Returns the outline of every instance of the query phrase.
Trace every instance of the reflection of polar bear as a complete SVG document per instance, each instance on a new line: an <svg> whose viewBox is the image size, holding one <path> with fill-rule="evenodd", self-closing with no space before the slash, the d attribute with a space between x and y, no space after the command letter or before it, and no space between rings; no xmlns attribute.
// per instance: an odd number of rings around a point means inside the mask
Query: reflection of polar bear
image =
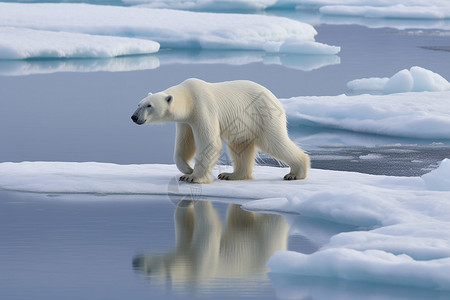
<svg viewBox="0 0 450 300"><path fill-rule="evenodd" d="M221 138L226 141L234 168L234 173L221 173L218 179L232 180L251 179L255 154L258 149L288 164L291 168L290 173L285 176L285 180L301 179L305 178L310 165L309 157L290 140L287 133L285 113L279 101L269 90L251 81L234 81L218 83L208 83L198 79L188 79L182 83L157 94L150 94L139 103L138 108L132 116L132 120L139 125L156 122L177 122L176 144L174 158L176 164L179 170L185 174L180 180L190 182L205 183L210 182L211 171L219 156L222 146ZM196 155L194 170L188 163Z"/></svg>
<svg viewBox="0 0 450 300"><path fill-rule="evenodd" d="M288 226L283 217L279 215L259 214L244 211L237 205L231 204L228 209L225 229L222 233L222 225L219 217L211 202L193 202L184 200L178 205L174 216L176 235L176 246L175 251L158 255L144 255L136 257L133 263L135 268L154 278L168 279L174 283L194 280L200 282L212 278L247 278L252 275L260 275L266 272L265 264L275 251L285 250L287 246Z"/></svg>

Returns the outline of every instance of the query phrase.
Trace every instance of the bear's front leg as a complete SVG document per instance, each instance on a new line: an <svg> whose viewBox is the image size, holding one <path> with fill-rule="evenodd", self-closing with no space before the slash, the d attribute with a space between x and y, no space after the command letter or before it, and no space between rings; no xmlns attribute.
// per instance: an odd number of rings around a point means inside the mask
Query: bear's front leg
<svg viewBox="0 0 450 300"><path fill-rule="evenodd" d="M180 181L183 181L191 183L211 183L211 172L218 159L219 158L222 146L222 143L220 139L220 134L217 134L217 136L213 137L213 131L208 135L204 134L198 137L196 143L198 149L195 160L195 165L192 174L187 174L180 177Z"/></svg>
<svg viewBox="0 0 450 300"><path fill-rule="evenodd" d="M175 150L174 155L174 160L179 171L185 174L192 174L193 170L189 164L189 161L191 161L195 154L196 149L195 144L193 133L191 128L189 124L183 123L177 123L176 130Z"/></svg>

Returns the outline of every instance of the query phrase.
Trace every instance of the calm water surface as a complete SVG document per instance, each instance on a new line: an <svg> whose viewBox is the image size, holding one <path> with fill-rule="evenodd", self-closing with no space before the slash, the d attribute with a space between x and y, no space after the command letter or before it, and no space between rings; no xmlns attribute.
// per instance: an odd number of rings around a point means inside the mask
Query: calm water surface
<svg viewBox="0 0 450 300"><path fill-rule="evenodd" d="M343 299L361 299L369 294L378 299L446 299L450 295L436 291L367 284L327 279L280 275L268 273L265 264L274 251L287 249L305 253L312 253L327 242L330 237L340 232L365 229L290 214L284 215L253 213L241 210L239 205L225 202L181 202L164 197L140 196L44 195L21 193L0 192L0 299L16 300L29 299L245 299L331 299L335 297Z"/></svg>
<svg viewBox="0 0 450 300"><path fill-rule="evenodd" d="M314 252L334 234L356 228L290 215L255 214L242 211L232 203L202 202L178 204L174 199L129 196L53 195L0 192L0 299L168 299L189 298L328 299L333 298L360 299L370 294L379 299L443 299L447 296L437 292L318 279L277 276L266 272L265 263L275 250L290 249L305 253ZM448 45L448 37L425 32L419 35L385 28L377 29L346 25L336 26L319 25L317 41L342 46L342 52L335 59L267 56L261 53L163 51L159 55L105 60L67 60L0 62L0 161L91 161L121 163L172 163L174 124L140 127L131 122L130 117L140 99L150 91L162 90L189 77L197 77L209 81L249 79L265 85L281 98L302 95L335 95L346 92L345 82L356 78L390 76L402 69L417 65L434 71L450 79L449 52L422 48ZM315 167L404 176L420 175L450 153L448 143L432 144L437 141L404 140L393 137L359 135L347 132L334 132L339 139L357 141L347 147L330 147L330 141L320 140L303 146L310 151ZM290 127L291 136L298 141L322 129L305 129L306 133ZM192 224L194 219L203 224L193 228L178 224ZM369 161L359 157L378 157L383 159Z"/></svg>
<svg viewBox="0 0 450 300"><path fill-rule="evenodd" d="M324 237L314 237L314 242L294 233L289 237L289 221L294 226L300 222L313 222L299 217L252 213L241 210L239 205L207 202L177 202L173 199L129 196L53 196L0 192L0 266L0 295L5 299L121 299L125 298L142 299L159 295L170 297L185 296L200 297L219 296L274 298L274 291L264 263L277 250L293 249L306 253L314 252L331 234L352 228L327 222L321 224Z"/></svg>

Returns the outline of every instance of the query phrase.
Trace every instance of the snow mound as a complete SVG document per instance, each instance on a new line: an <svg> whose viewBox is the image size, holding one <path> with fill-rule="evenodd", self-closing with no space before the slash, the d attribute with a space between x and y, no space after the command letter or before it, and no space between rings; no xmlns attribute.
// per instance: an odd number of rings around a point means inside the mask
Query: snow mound
<svg viewBox="0 0 450 300"><path fill-rule="evenodd" d="M199 200L211 198L221 199L235 197L233 202L243 203L243 207L248 210L296 213L313 219L356 226L353 231L342 233L333 233L330 241L313 254L308 255L287 251L278 252L269 260L268 265L273 272L327 277L376 283L394 284L436 289L450 289L450 277L448 271L450 267L450 191L429 190L425 178L415 177L394 177L312 169L307 179L295 182L282 181L282 176L288 172L288 168L279 168L255 166L254 173L255 180L230 182L216 180L211 184L187 184L178 182L178 171L174 165L121 165L100 163L24 162L20 163L0 163L0 189L38 193L79 194L161 195L173 200L180 199ZM448 160L444 160L436 171L448 178ZM230 167L216 166L213 172L214 178L220 172L227 171ZM432 172L427 180L438 182L441 178ZM98 197L104 202L106 197Z"/></svg>
<svg viewBox="0 0 450 300"><path fill-rule="evenodd" d="M401 93L389 95L363 95L349 96L345 95L313 97L297 97L281 100L286 112L290 126L314 126L347 130L354 132L425 139L450 139L450 91L441 92L421 92Z"/></svg>
<svg viewBox="0 0 450 300"><path fill-rule="evenodd" d="M129 37L155 41L165 48L183 48L233 50L263 50L267 43L279 43L281 52L284 44L288 40L287 51L294 52L292 44L305 43L309 44L308 51L316 47L319 55L327 45L315 42L314 37L317 33L311 25L280 17L260 15L205 13L135 7L105 6L98 5L61 3L53 4L34 4L0 3L0 27L10 27L3 31L13 31L8 34L13 44L21 44L24 38L19 36L15 42L14 31L11 27L48 31L79 33L94 35ZM32 39L26 49L42 47L43 42ZM89 40L79 42L85 44L90 44L93 38L89 36ZM63 42L58 41L54 51L58 51L58 46ZM333 47L333 54L338 53L338 47ZM61 33L61 38L66 39L65 35ZM296 48L303 50L306 46ZM55 42L55 36L50 40Z"/></svg>
<svg viewBox="0 0 450 300"><path fill-rule="evenodd" d="M55 32L22 28L16 28L0 27L0 59L18 59L41 58L85 58L112 57L130 55L156 53L159 49L159 44L154 41L131 38L93 35L77 33L63 32Z"/></svg>
<svg viewBox="0 0 450 300"><path fill-rule="evenodd" d="M429 190L433 190L450 191L450 159L444 159L440 164L438 168L422 176L422 178Z"/></svg>
<svg viewBox="0 0 450 300"><path fill-rule="evenodd" d="M410 68L410 70L405 69L398 72L390 78L366 78L353 80L347 83L347 88L350 90L360 92L379 93L388 94L395 93L412 92L435 91L443 91L450 90L450 83L440 75L429 70L416 66Z"/></svg>
<svg viewBox="0 0 450 300"><path fill-rule="evenodd" d="M320 13L327 15L334 15L358 17L373 18L387 18L410 19L445 19L450 18L450 8L448 5L444 6L433 6L429 3L428 6L417 6L398 4L399 5L379 6L360 6L338 5L332 5L320 7Z"/></svg>

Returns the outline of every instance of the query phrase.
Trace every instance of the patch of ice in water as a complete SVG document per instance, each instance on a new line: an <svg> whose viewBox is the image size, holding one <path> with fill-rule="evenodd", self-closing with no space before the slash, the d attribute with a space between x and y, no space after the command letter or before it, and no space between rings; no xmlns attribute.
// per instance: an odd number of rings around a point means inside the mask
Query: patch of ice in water
<svg viewBox="0 0 450 300"><path fill-rule="evenodd" d="M366 155L359 156L359 159L366 160L378 160L383 158L383 156L379 154L370 153Z"/></svg>
<svg viewBox="0 0 450 300"><path fill-rule="evenodd" d="M159 44L153 41L133 38L106 36L67 32L59 32L22 28L0 27L0 59L19 59L42 58L101 58L154 53L159 51Z"/></svg>
<svg viewBox="0 0 450 300"><path fill-rule="evenodd" d="M443 91L450 90L450 83L440 75L429 70L415 66L410 68L410 70L405 69L398 72L390 78L366 78L353 80L347 83L347 88L352 91L363 92L389 94L393 93L412 92L437 91Z"/></svg>
<svg viewBox="0 0 450 300"><path fill-rule="evenodd" d="M450 139L450 91L426 92L402 93L383 95L369 95L369 94L350 96L345 95L312 97L297 97L281 100L287 115L291 129L303 125L347 130L352 132L369 133L391 136L428 139Z"/></svg>

